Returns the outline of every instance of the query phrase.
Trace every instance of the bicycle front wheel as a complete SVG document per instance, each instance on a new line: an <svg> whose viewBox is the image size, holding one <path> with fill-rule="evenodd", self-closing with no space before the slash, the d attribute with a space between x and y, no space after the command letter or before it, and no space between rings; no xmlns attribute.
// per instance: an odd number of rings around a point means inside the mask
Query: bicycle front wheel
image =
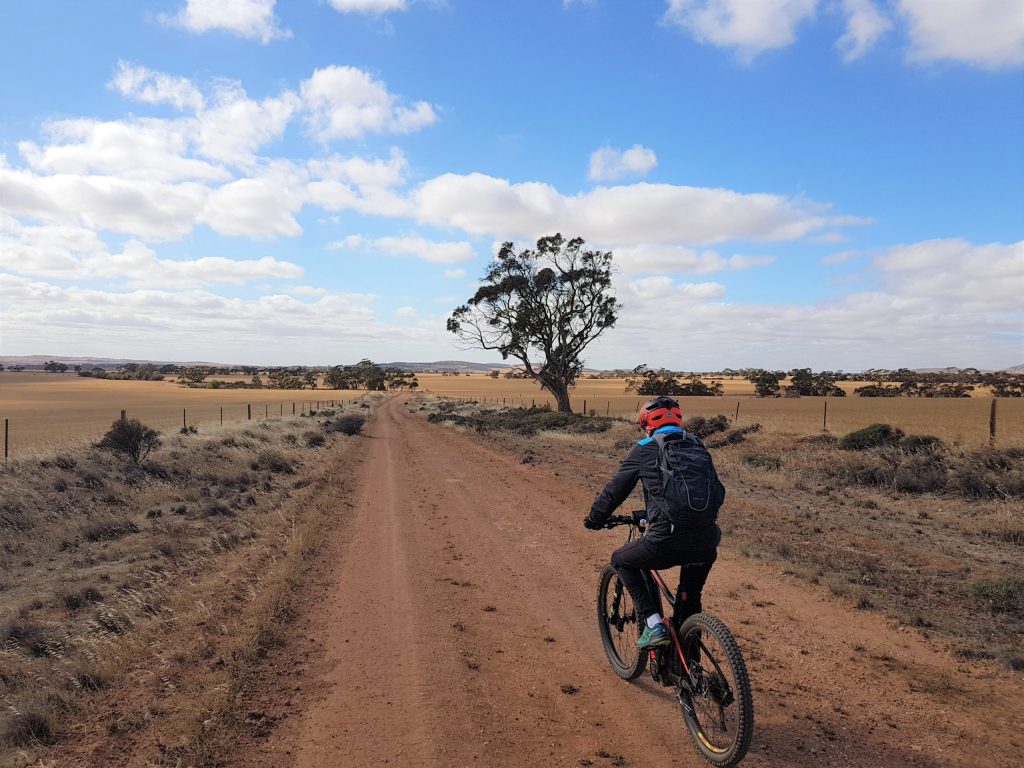
<svg viewBox="0 0 1024 768"><path fill-rule="evenodd" d="M753 703L749 678L738 644L729 629L718 618L702 613L689 617L680 628L679 641L689 668L689 677L684 673L677 695L686 727L699 751L712 764L725 768L736 766L747 753L753 734Z"/></svg>
<svg viewBox="0 0 1024 768"><path fill-rule="evenodd" d="M617 675L626 680L632 680L638 677L644 672L647 662L647 654L640 651L637 645L639 620L631 597L620 580L614 568L609 564L601 571L597 609L599 628L603 645L610 664Z"/></svg>

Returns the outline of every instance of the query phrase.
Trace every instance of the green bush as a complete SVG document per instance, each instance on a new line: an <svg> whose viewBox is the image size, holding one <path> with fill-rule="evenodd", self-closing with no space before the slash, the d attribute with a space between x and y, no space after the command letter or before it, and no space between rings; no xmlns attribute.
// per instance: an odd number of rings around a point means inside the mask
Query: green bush
<svg viewBox="0 0 1024 768"><path fill-rule="evenodd" d="M135 419L120 419L114 422L110 429L97 445L100 449L112 451L130 458L134 463L139 464L160 444L159 433Z"/></svg>
<svg viewBox="0 0 1024 768"><path fill-rule="evenodd" d="M888 424L876 423L865 428L848 433L840 441L840 447L847 450L863 450L883 446L898 444L904 437L903 431Z"/></svg>

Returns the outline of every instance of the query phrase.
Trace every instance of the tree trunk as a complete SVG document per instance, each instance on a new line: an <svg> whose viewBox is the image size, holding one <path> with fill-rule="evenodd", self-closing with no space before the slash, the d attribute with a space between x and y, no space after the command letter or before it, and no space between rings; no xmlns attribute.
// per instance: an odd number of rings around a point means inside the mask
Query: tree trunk
<svg viewBox="0 0 1024 768"><path fill-rule="evenodd" d="M572 409L569 394L569 389L567 385L556 377L550 374L544 375L543 373L536 377L539 384L553 395L556 401L558 412L567 413L572 413Z"/></svg>

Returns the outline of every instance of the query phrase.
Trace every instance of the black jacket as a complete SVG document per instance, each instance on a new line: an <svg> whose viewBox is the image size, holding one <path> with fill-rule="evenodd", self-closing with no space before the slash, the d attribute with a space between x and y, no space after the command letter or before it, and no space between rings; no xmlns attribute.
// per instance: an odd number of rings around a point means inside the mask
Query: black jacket
<svg viewBox="0 0 1024 768"><path fill-rule="evenodd" d="M642 482L649 526L648 535L652 541L663 541L684 552L700 552L716 548L720 542L721 532L717 524L713 523L701 529L685 531L672 531L672 525L664 511L663 489L659 467L659 447L653 439L647 438L634 446L617 471L593 502L589 515L591 520L600 523L608 519L633 491L638 481Z"/></svg>

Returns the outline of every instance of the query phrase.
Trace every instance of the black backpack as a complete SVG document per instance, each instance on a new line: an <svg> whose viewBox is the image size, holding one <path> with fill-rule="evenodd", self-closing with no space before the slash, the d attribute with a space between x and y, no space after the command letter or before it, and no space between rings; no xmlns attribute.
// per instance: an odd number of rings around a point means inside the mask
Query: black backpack
<svg viewBox="0 0 1024 768"><path fill-rule="evenodd" d="M678 528L696 530L716 522L718 511L725 499L725 489L719 480L710 454L698 438L686 432L653 434L659 449L659 466L662 482L666 513L671 523Z"/></svg>

